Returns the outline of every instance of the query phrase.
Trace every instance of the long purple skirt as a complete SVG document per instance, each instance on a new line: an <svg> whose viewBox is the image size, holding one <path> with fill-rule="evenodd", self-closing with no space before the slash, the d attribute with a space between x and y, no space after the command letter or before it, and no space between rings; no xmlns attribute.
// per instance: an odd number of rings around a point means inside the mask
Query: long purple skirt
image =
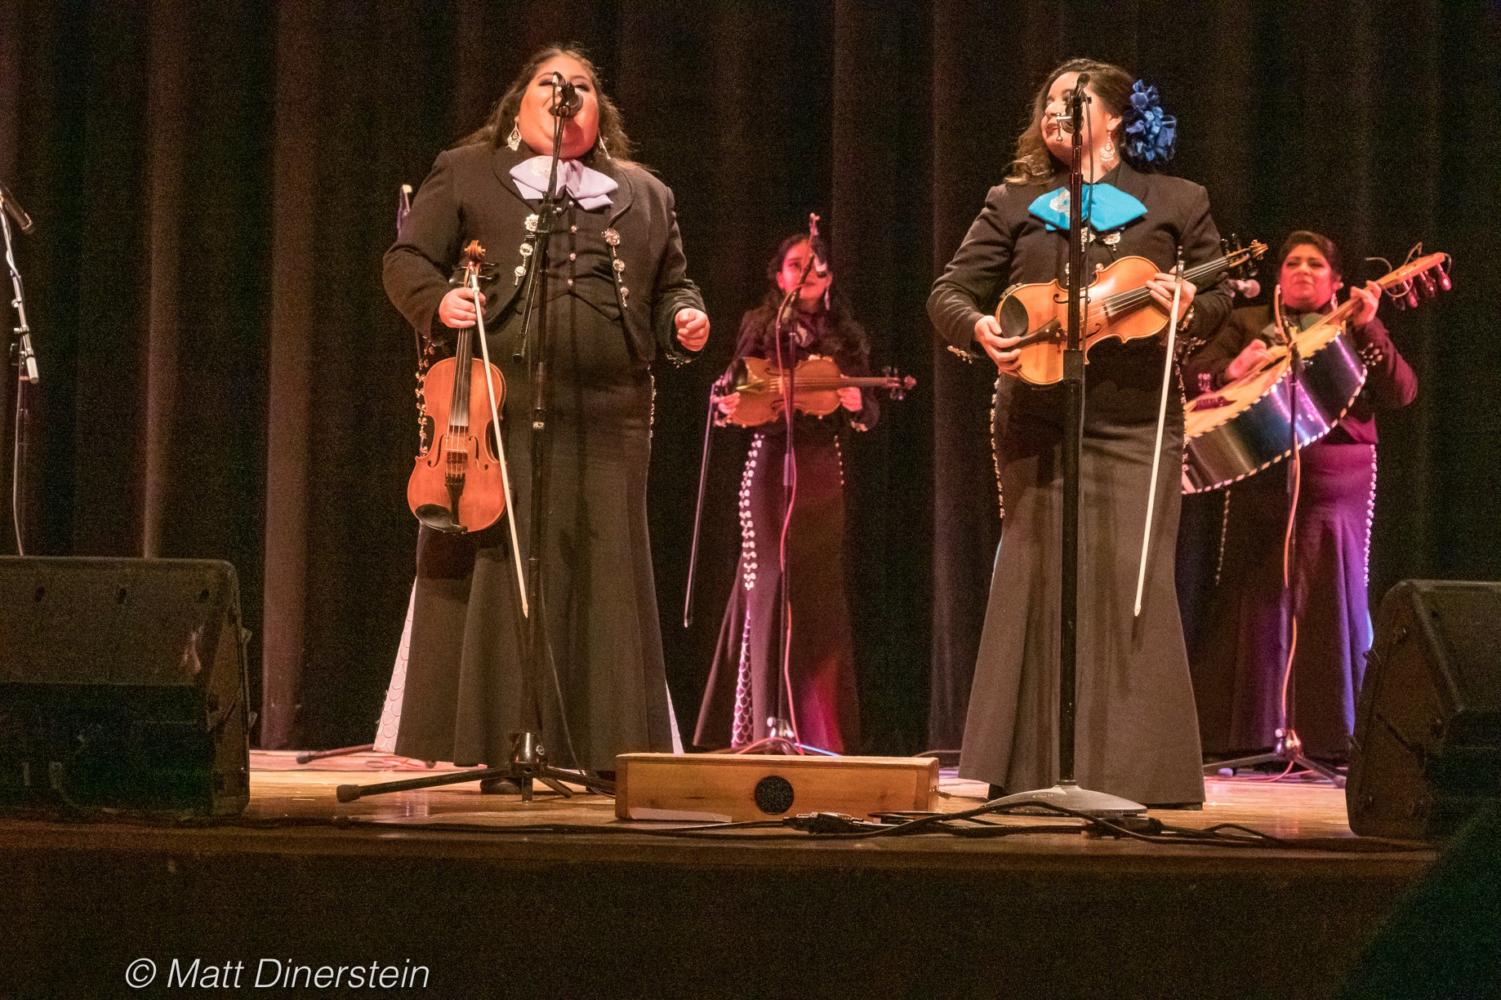
<svg viewBox="0 0 1501 1000"><path fill-rule="evenodd" d="M1288 718L1310 755L1335 761L1348 757L1356 700L1373 634L1368 601L1368 557L1375 484L1375 445L1321 442L1302 450L1301 483L1296 522L1293 604L1297 619L1296 650L1289 687ZM1223 545L1199 643L1194 643L1192 670L1205 754L1226 755L1272 747L1278 727L1287 644L1282 581L1287 465L1286 461L1228 490Z"/></svg>

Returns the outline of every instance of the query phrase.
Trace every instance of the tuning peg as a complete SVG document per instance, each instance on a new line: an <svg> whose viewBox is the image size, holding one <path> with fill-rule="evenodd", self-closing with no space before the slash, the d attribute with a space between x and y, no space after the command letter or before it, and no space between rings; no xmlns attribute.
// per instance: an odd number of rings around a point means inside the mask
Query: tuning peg
<svg viewBox="0 0 1501 1000"><path fill-rule="evenodd" d="M1399 311L1404 311L1408 308L1406 296L1401 294L1393 294L1391 298L1394 308Z"/></svg>
<svg viewBox="0 0 1501 1000"><path fill-rule="evenodd" d="M1447 271L1441 268L1437 271L1437 281L1440 288L1446 292L1452 289L1452 281Z"/></svg>
<svg viewBox="0 0 1501 1000"><path fill-rule="evenodd" d="M1408 308L1417 308L1420 303L1418 292L1415 283L1409 281L1405 298Z"/></svg>
<svg viewBox="0 0 1501 1000"><path fill-rule="evenodd" d="M1428 272L1422 272L1417 275L1417 282L1420 289L1424 296L1430 298L1436 296L1437 292L1437 287L1434 279Z"/></svg>

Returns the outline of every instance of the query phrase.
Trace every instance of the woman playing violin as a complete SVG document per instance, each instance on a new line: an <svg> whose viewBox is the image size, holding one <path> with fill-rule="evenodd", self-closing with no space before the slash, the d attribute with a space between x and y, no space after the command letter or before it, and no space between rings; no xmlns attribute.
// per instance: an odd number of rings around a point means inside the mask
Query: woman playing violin
<svg viewBox="0 0 1501 1000"><path fill-rule="evenodd" d="M1348 292L1357 303L1347 329L1367 368L1365 385L1340 422L1322 439L1301 449L1292 591L1298 630L1287 716L1308 755L1333 763L1344 763L1349 753L1357 696L1372 635L1367 586L1370 527L1376 487L1376 412L1404 407L1416 397L1417 379L1376 315L1381 288L1373 282ZM1182 551L1182 557L1197 571L1217 565L1217 581L1209 591L1203 626L1190 634L1190 653L1205 754L1236 756L1274 746L1288 640L1283 620L1282 540L1287 520L1287 460L1208 497L1229 506L1214 511L1224 533L1205 540L1211 551ZM1283 321L1302 327L1331 310L1344 283L1338 246L1319 233L1301 229L1287 237L1277 259ZM1184 381L1190 393L1209 391L1259 368L1269 357L1270 343L1282 341L1270 304L1237 308L1221 330L1183 364Z"/></svg>
<svg viewBox="0 0 1501 1000"><path fill-rule="evenodd" d="M841 438L847 426L863 432L875 423L878 405L870 390L839 388L840 409L828 419L797 412L792 423L796 485L786 552L792 627L784 714L801 742L832 751L853 751L859 744L859 713L844 554L845 497ZM698 722L695 742L704 746L741 746L772 734L767 721L777 714L783 632L780 620L779 547L784 521L784 460L788 452L786 424L780 419L757 428L751 437L740 490L741 556ZM851 317L829 274L811 260L816 248L805 233L785 238L768 265L769 290L763 303L742 318L735 359L764 358L787 370L811 355L831 356L844 376L868 374L868 337ZM729 392L715 403L726 417L735 413L741 399ZM783 300L797 288L791 310L781 310Z"/></svg>
<svg viewBox="0 0 1501 1000"><path fill-rule="evenodd" d="M1214 259L1222 249L1203 187L1154 172L1170 154L1176 123L1158 106L1156 91L1110 64L1074 59L1054 69L1038 92L1006 182L994 188L929 298L929 313L941 338L961 357L987 357L999 368L993 438L1004 508L1004 527L973 681L960 772L1010 793L1047 787L1058 779L1057 745L1062 388L1032 386L1016 378L1018 338L1004 336L994 313L1004 290L1014 283L1066 280L1067 172L1072 137L1065 128L1065 99L1083 72L1088 74L1082 133L1086 196L1085 258L1089 274L1130 254L1149 259L1159 270L1143 285L1165 317L1171 305L1176 259L1190 266ZM1182 418L1176 387L1168 403L1142 615L1132 613L1166 349L1161 339L1103 340L1088 353L1081 466L1076 775L1082 786L1152 804L1191 804L1203 801L1195 710L1173 582L1173 547L1179 510ZM1192 338L1215 329L1229 310L1229 295L1218 282L1201 288L1181 285L1180 336Z"/></svg>
<svg viewBox="0 0 1501 1000"><path fill-rule="evenodd" d="M552 226L546 286L548 384L541 608L549 648L538 668L543 741L556 765L609 770L620 752L671 749L674 744L647 530L646 489L655 358L686 361L708 338L708 322L698 290L688 278L670 189L629 159L630 149L617 109L600 88L594 66L575 49L547 48L530 58L483 128L438 157L384 263L385 288L394 304L423 336L445 345L483 309L491 356L507 380L502 423L520 545L527 547L531 509L530 383L520 354L524 279L539 265L533 238L556 128L563 127L557 213ZM511 758L510 732L534 729L531 689L522 677L520 604L504 520L485 530L458 535L421 528L407 672L395 751L409 757L502 765ZM481 294L449 284L459 249L473 238L483 244L498 272ZM571 118L553 114L563 80L575 86L580 104Z"/></svg>

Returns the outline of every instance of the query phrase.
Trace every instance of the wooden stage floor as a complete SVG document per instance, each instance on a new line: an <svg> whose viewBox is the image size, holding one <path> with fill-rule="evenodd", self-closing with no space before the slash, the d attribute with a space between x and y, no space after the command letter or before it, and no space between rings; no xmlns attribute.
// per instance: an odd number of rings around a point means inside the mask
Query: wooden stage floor
<svg viewBox="0 0 1501 1000"><path fill-rule="evenodd" d="M1205 809L1153 812L1164 823L1198 829L1231 822L1304 844L1290 847L1219 848L1151 844L1058 831L980 840L937 835L854 841L753 833L733 840L663 838L660 824L621 824L606 796L485 795L472 783L337 802L336 786L434 774L422 765L370 753L298 766L290 753L253 753L251 806L238 823L181 825L0 817L0 860L12 874L0 901L0 995L128 995L116 985L134 960L274 961L292 964L417 963L429 971L434 996L1074 996L1333 996L1372 932L1435 864L1434 850L1362 843L1347 828L1343 792L1324 782L1210 779ZM982 804L985 787L948 778L941 784L943 810L953 812ZM1006 817L1005 825L1059 824L1054 818Z"/></svg>
<svg viewBox="0 0 1501 1000"><path fill-rule="evenodd" d="M533 803L523 803L518 796L482 794L475 782L383 794L345 804L337 801L334 790L341 785L395 781L453 772L448 765L429 768L420 763L382 754L364 753L298 765L292 752L255 752L252 756L252 801L245 818L261 822L355 819L422 828L425 834L443 833L442 825L480 826L502 833L506 827L551 823L583 825L605 824L616 829L661 830L665 824L617 821L612 798L581 791L568 800L540 787ZM1172 825L1200 829L1227 823L1242 824L1280 838L1356 839L1348 827L1343 791L1324 781L1239 776L1233 779L1211 778L1206 783L1206 802L1203 810L1154 810L1148 814ZM1135 842L1087 839L1077 834L1047 834L990 841L918 840L889 842L902 850L975 853L1161 855L1165 847ZM979 783L959 779L946 771L940 786L940 809L953 813L984 804L987 788ZM1400 865L1421 868L1432 862L1432 854L1402 849L1381 857ZM1326 851L1252 850L1255 856L1326 858ZM999 817L998 822L1021 826L1038 823L1038 817ZM1169 853L1201 855L1204 849L1170 847ZM673 841L672 851L682 850L682 841ZM754 834L735 843L754 843Z"/></svg>

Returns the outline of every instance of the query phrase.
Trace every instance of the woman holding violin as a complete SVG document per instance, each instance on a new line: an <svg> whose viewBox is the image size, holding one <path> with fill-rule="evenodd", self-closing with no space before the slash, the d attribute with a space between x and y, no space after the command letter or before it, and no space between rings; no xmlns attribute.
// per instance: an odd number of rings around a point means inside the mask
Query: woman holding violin
<svg viewBox="0 0 1501 1000"><path fill-rule="evenodd" d="M1370 530L1376 485L1377 412L1407 406L1416 396L1418 380L1377 316L1381 287L1373 282L1348 290L1354 305L1347 330L1367 369L1363 388L1338 423L1320 440L1300 448L1291 596L1297 631L1287 716L1307 755L1336 765L1348 760L1357 697L1373 635L1367 588ZM1205 600L1204 623L1189 640L1204 753L1221 758L1271 748L1276 740L1287 651L1283 582L1284 537L1288 510L1288 459L1216 493L1213 522L1220 530L1201 540L1205 548L1180 553L1189 568L1216 579ZM1236 309L1218 333L1183 363L1184 381L1191 396L1212 391L1261 367L1284 337L1269 303ZM1282 321L1301 330L1331 311L1344 284L1338 246L1323 234L1301 229L1288 236L1277 257Z"/></svg>
<svg viewBox="0 0 1501 1000"><path fill-rule="evenodd" d="M739 492L741 554L698 721L695 743L707 747L742 746L774 734L767 721L781 713L800 743L845 753L858 747L860 715L846 585L844 472L841 439L849 428L864 432L876 422L878 407L872 391L853 386L831 390L838 404L828 413L832 400L812 400L822 416L804 411L796 374L792 386L799 407L792 420L791 442L783 413L753 428ZM771 371L804 371L828 357L844 377L869 374L867 333L854 321L807 232L785 238L767 266L770 287L763 303L742 318L733 369L748 359L766 359ZM745 422L739 414L765 402L746 391L721 394L715 401L723 422ZM791 633L785 674L782 669L785 632L781 618L780 571L784 522ZM790 521L785 507L784 472L789 450L796 470Z"/></svg>
<svg viewBox="0 0 1501 1000"><path fill-rule="evenodd" d="M545 292L547 382L541 607L548 648L537 673L543 740L553 764L609 771L618 752L672 749L675 741L664 668L646 518L646 491L653 388L650 364L660 356L681 363L704 346L709 325L698 290L688 278L670 189L633 162L618 110L599 88L596 68L576 49L546 48L531 57L481 129L439 156L384 263L384 284L393 303L425 338L446 348L483 313L490 357L505 380L501 425L513 502L497 522L465 525L465 532L440 531L442 518L425 519L419 535L409 658L395 751L407 757L500 765L511 759L510 732L533 729L531 678L522 677L525 628L505 517L516 518L518 545L527 548L531 510L531 387L522 355L523 290L539 262L534 238L556 129L563 129ZM477 292L449 281L461 250L473 239L483 245L493 269ZM563 83L571 84L576 110L567 118L557 114ZM483 376L469 390L486 394Z"/></svg>
<svg viewBox="0 0 1501 1000"><path fill-rule="evenodd" d="M1055 68L1037 93L1006 181L994 189L929 297L929 315L950 349L966 358L987 357L999 368L992 434L1004 508L1003 530L968 710L960 773L1010 793L1048 787L1058 780L1057 753L1062 387L1025 378L1023 334L994 315L1006 289L1016 283L1066 282L1070 133L1065 101L1082 74L1088 74L1082 128L1086 265L1091 277L1129 257L1146 258L1137 310L1154 310L1161 318L1151 336L1100 336L1087 351L1080 491L1076 776L1081 786L1155 805L1201 803L1203 794L1195 710L1173 581L1182 449L1182 405L1174 382L1162 444L1142 612L1132 613L1152 472L1174 269L1180 258L1187 269L1214 259L1222 250L1203 187L1155 172L1171 154L1176 122L1161 111L1155 91L1114 65L1079 58ZM1231 305L1217 273L1198 284L1181 283L1178 337L1192 340L1216 329Z"/></svg>

